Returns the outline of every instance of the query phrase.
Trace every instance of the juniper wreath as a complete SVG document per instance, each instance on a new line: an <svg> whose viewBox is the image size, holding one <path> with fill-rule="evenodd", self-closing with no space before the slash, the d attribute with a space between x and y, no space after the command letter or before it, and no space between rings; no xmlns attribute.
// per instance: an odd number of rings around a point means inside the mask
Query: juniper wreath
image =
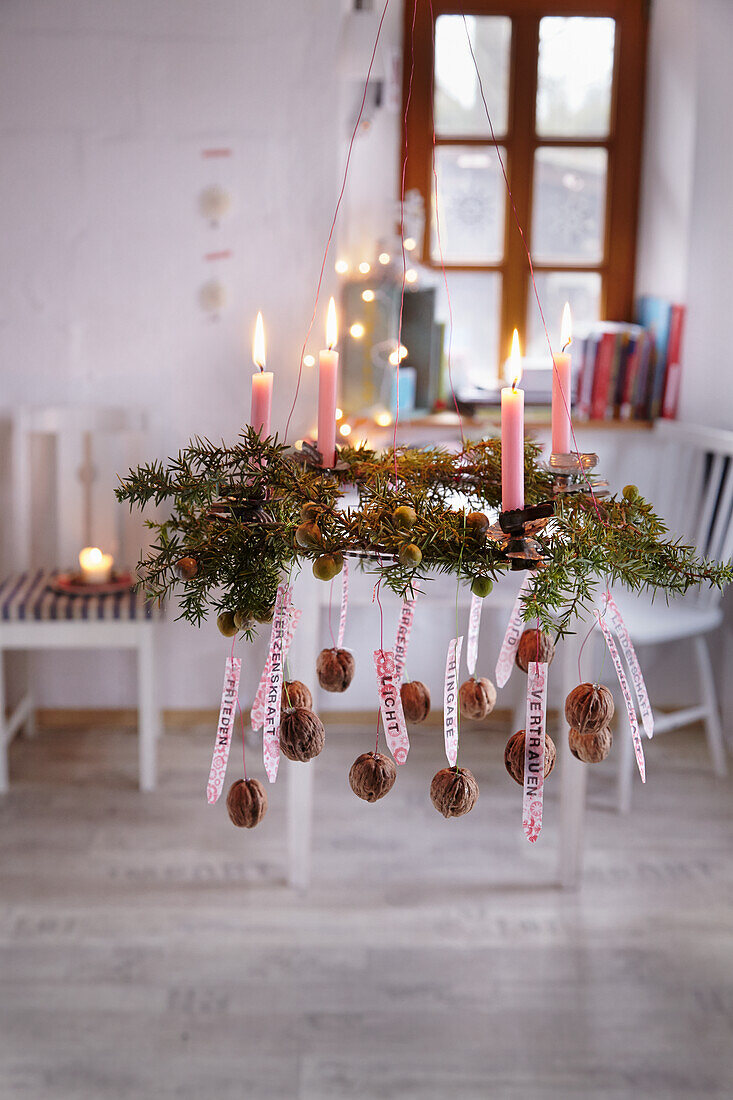
<svg viewBox="0 0 733 1100"><path fill-rule="evenodd" d="M178 598L181 617L199 626L210 610L237 613L243 635L252 639L259 623L270 621L278 584L310 559L317 575L327 578L339 572L343 555L350 555L400 597L425 590L432 573L449 574L483 592L511 565L487 533L478 513L499 510L501 493L501 442L496 437L467 443L458 454L439 448L375 451L365 446L341 447L336 471L324 471L273 437L264 439L247 427L233 447L197 438L166 463L153 461L128 472L117 489L117 499L136 509L156 505L157 516L146 520L155 540L138 565L138 587L156 602L172 596ZM569 632L575 614L594 605L598 585L616 585L669 597L699 585L726 586L733 578L731 565L701 559L694 548L672 538L662 520L631 485L620 493L603 498L580 492L556 497L554 515L537 537L544 558L522 603L525 621L539 620L542 629L560 636ZM553 497L553 474L541 463L541 448L529 439L525 444L525 494L527 506ZM195 575L182 581L175 568L183 556L195 560Z"/></svg>

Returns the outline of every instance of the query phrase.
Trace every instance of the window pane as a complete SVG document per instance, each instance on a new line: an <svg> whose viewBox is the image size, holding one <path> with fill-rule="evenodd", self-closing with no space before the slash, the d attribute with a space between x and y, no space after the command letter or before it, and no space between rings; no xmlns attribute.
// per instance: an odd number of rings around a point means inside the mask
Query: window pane
<svg viewBox="0 0 733 1100"><path fill-rule="evenodd" d="M609 134L614 53L615 21L609 18L569 17L543 17L540 22L536 124L537 135L548 137L605 137Z"/></svg>
<svg viewBox="0 0 733 1100"><path fill-rule="evenodd" d="M436 132L442 136L478 136L490 134L476 71L469 47L466 32L467 27L496 136L503 136L507 129L511 31L511 19L505 16L466 17L466 27L460 15L440 15L436 21L435 42L435 77L434 108Z"/></svg>
<svg viewBox="0 0 733 1100"><path fill-rule="evenodd" d="M439 227L444 260L453 263L494 263L501 260L503 251L504 215L504 185L495 149L491 146L485 149L466 146L438 146L436 150L436 169L438 180ZM440 260L436 218L433 211L431 257L436 261Z"/></svg>
<svg viewBox="0 0 733 1100"><path fill-rule="evenodd" d="M453 331L451 353L453 386L458 394L472 388L489 386L497 379L501 276L497 273L448 272L448 286L453 319ZM450 384L447 367L450 317L444 282L440 276L436 306L436 318L445 324L443 344L444 351L443 396L450 399Z"/></svg>
<svg viewBox="0 0 733 1100"><path fill-rule="evenodd" d="M533 258L539 261L553 263L597 263L603 259L607 160L606 149L597 148L545 147L537 150L535 154L532 243Z"/></svg>
<svg viewBox="0 0 733 1100"><path fill-rule="evenodd" d="M554 352L559 350L560 328L563 308L566 301L570 304L574 333L582 333L583 329L600 318L601 274L590 272L559 271L555 272L538 272L535 276L538 291ZM530 281L529 288L527 328L528 335L527 354L531 356L549 357L549 348Z"/></svg>

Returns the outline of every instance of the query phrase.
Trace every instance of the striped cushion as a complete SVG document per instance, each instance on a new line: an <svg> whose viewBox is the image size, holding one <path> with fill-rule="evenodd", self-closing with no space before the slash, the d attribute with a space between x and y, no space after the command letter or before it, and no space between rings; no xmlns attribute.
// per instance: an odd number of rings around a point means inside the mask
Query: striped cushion
<svg viewBox="0 0 733 1100"><path fill-rule="evenodd" d="M6 578L0 585L0 621L135 620L161 618L162 611L158 605L131 591L115 594L61 595L48 586L59 573L39 570Z"/></svg>

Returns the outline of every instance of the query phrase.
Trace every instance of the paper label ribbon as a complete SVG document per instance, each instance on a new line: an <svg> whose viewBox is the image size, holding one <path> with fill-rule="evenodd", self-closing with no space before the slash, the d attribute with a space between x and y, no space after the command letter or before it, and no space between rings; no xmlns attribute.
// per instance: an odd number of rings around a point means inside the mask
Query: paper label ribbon
<svg viewBox="0 0 733 1100"><path fill-rule="evenodd" d="M225 777L236 713L242 658L232 657L226 659L225 674L217 730L216 737L207 789L207 802L214 805L221 795Z"/></svg>
<svg viewBox="0 0 733 1100"><path fill-rule="evenodd" d="M280 586L275 606L264 705L263 756L266 773L270 782L274 784L278 771L280 754L279 731L285 659L287 654L289 628L294 617L292 605L290 601L290 587Z"/></svg>
<svg viewBox="0 0 733 1100"><path fill-rule="evenodd" d="M255 732L263 728L265 717L265 701L271 668L274 633L274 615L273 618L273 628L268 649L268 654L255 697L251 709L250 719L251 727ZM290 610L290 616L287 629L285 655L289 650L294 634L302 613L300 609L295 609L292 604L291 591L288 590L288 603Z"/></svg>
<svg viewBox="0 0 733 1100"><path fill-rule="evenodd" d="M468 671L470 676L474 676L477 660L481 613L483 605L483 598L473 594L471 604L468 629L466 659Z"/></svg>
<svg viewBox="0 0 733 1100"><path fill-rule="evenodd" d="M528 574L523 580L518 593L509 619L496 666L495 673L496 682L498 687L503 687L510 677L519 643L524 627L522 616L521 599L531 584L532 577Z"/></svg>
<svg viewBox="0 0 733 1100"><path fill-rule="evenodd" d="M374 659L382 717L387 745L397 765L405 764L409 750L409 739L400 696L399 681L397 676L394 651L374 650Z"/></svg>
<svg viewBox="0 0 733 1100"><path fill-rule="evenodd" d="M349 587L349 580L348 559L344 557L342 571L342 588L340 614L337 644L337 648L342 648L344 639L347 618Z"/></svg>
<svg viewBox="0 0 733 1100"><path fill-rule="evenodd" d="M641 667L629 633L620 611L610 593L604 593L605 607L610 617L611 623L627 663L638 704L644 730L649 738L653 737L654 725L653 714Z"/></svg>
<svg viewBox="0 0 733 1100"><path fill-rule="evenodd" d="M398 683L402 682L406 661L407 653L414 617L416 598L403 600L397 630L394 649L395 659L395 673Z"/></svg>
<svg viewBox="0 0 733 1100"><path fill-rule="evenodd" d="M615 668L619 684L626 708L633 741L637 764L643 782L645 782L645 764L642 744L638 726L635 706L616 644L612 635L600 612L596 609L594 613L603 633L605 641Z"/></svg>
<svg viewBox="0 0 733 1100"><path fill-rule="evenodd" d="M542 828L545 749L547 682L547 663L529 662L528 673L526 705L524 773L523 806L523 829L528 841L532 843L536 842Z"/></svg>
<svg viewBox="0 0 733 1100"><path fill-rule="evenodd" d="M459 728L458 686L458 677L463 636L459 636L450 640L447 653L444 687L444 741L446 756L450 766L454 767L457 761Z"/></svg>

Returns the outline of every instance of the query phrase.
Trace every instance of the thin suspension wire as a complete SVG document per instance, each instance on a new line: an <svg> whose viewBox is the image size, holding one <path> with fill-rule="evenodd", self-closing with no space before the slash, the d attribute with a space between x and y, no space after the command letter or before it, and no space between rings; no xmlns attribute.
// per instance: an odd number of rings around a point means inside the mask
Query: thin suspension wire
<svg viewBox="0 0 733 1100"><path fill-rule="evenodd" d="M326 264L347 182L353 148L365 108L367 94L380 37L390 0L385 0L369 65L360 107L349 144L342 182L332 220L324 252L318 280L313 310L307 333L301 350L299 368L293 402L287 419L284 437L287 441L291 421L297 402L302 376L304 358L307 346L315 321Z"/></svg>
<svg viewBox="0 0 733 1100"><path fill-rule="evenodd" d="M403 121L404 136L400 199L400 228L402 263L402 275L395 372L396 384L396 406L393 436L394 480L395 493L398 486L397 451L397 432L399 417L399 376L401 357L403 319L407 266L404 233L404 214L406 179L406 173L408 161L408 151L407 122L411 99L414 73L414 33L416 21L417 0L413 0L413 8L410 39L410 69Z"/></svg>
<svg viewBox="0 0 733 1100"><path fill-rule="evenodd" d="M463 418L459 408L453 382L452 369L453 313L444 256L441 234L438 192L438 178L436 164L436 137L434 103L434 89L431 90L432 168L434 199L433 199L437 241L439 252L441 268L446 294L449 318L448 349L447 362L449 383L454 406L458 417L463 450L465 450L465 438ZM432 56L435 57L435 20L432 0L429 0L431 17L432 45Z"/></svg>
<svg viewBox="0 0 733 1100"><path fill-rule="evenodd" d="M553 366L553 371L557 376L558 372L555 364L551 340L535 279L534 267L530 251L518 213L501 152L498 145L484 90L483 83L471 40L465 13L461 12L469 49L477 78L480 94L486 115L494 147L500 166L513 215L528 262L531 282ZM601 514L591 482L586 470L582 466L579 448L575 434L570 409L561 381L558 376L558 387L568 419L580 470L584 477L598 518L603 525L607 526Z"/></svg>

